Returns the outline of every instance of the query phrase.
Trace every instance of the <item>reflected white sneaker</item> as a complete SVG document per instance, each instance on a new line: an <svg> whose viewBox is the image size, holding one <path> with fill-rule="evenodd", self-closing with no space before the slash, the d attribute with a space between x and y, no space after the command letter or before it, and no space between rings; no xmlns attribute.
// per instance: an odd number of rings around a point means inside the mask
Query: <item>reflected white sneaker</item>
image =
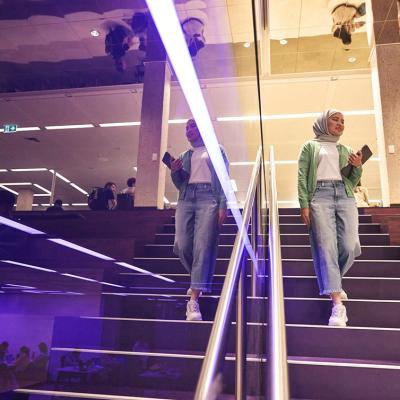
<svg viewBox="0 0 400 400"><path fill-rule="evenodd" d="M187 303L186 320L189 321L202 321L202 316L200 312L200 308L198 302L194 300L189 300Z"/></svg>
<svg viewBox="0 0 400 400"><path fill-rule="evenodd" d="M343 290L340 292L341 300L343 301L344 299L344 301L348 300L348 296L346 292Z"/></svg>
<svg viewBox="0 0 400 400"><path fill-rule="evenodd" d="M342 327L346 326L346 324L348 320L346 311L346 307L342 304L335 304L332 309L332 313L329 319L328 325L331 326L342 326Z"/></svg>
<svg viewBox="0 0 400 400"><path fill-rule="evenodd" d="M187 291L187 295L190 296L192 295L192 290L190 287ZM199 298L202 294L202 291L200 291L199 296Z"/></svg>

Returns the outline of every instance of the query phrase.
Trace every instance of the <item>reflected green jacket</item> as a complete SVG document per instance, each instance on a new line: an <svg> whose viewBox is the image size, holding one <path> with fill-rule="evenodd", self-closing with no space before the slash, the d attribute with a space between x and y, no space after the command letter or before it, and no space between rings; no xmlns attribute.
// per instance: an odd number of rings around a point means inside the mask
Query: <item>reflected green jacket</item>
<svg viewBox="0 0 400 400"><path fill-rule="evenodd" d="M191 159L193 152L191 148L180 155L179 157L182 161L183 165L183 169L174 173L171 172L171 177L173 182L179 191L178 200L183 200L185 196L187 186L189 181L191 170ZM225 194L224 193L213 166L212 167L211 162L209 166L211 173L211 187L214 195L219 203L219 209L226 209L227 207ZM229 163L224 149L220 146L222 155L228 172L229 172Z"/></svg>
<svg viewBox="0 0 400 400"><path fill-rule="evenodd" d="M321 145L318 141L311 140L304 144L301 151L298 163L298 196L301 209L302 208L308 208L315 191L317 182L317 175L318 157ZM361 177L362 173L362 167L354 167L349 178L342 176L346 192L348 197L354 197L354 189ZM353 150L349 147L338 143L337 147L339 154L339 165L341 169L347 165L349 156Z"/></svg>

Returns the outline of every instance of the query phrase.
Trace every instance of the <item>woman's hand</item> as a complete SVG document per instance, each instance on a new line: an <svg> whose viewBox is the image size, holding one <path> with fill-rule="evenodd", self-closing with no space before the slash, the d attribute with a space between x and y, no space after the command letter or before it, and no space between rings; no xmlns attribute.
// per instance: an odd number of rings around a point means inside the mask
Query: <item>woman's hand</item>
<svg viewBox="0 0 400 400"><path fill-rule="evenodd" d="M358 151L356 154L352 153L349 155L349 159L348 160L349 164L350 164L355 167L360 167L362 164L362 155L361 151Z"/></svg>
<svg viewBox="0 0 400 400"><path fill-rule="evenodd" d="M183 166L182 161L182 160L178 158L179 159L173 159L171 162L171 169L172 173L174 173L182 169Z"/></svg>
<svg viewBox="0 0 400 400"><path fill-rule="evenodd" d="M226 209L219 209L218 216L218 227L221 227L226 219L227 211Z"/></svg>
<svg viewBox="0 0 400 400"><path fill-rule="evenodd" d="M300 213L301 211L301 216L303 223L307 225L307 227L310 227L311 223L310 213L309 208L301 208Z"/></svg>

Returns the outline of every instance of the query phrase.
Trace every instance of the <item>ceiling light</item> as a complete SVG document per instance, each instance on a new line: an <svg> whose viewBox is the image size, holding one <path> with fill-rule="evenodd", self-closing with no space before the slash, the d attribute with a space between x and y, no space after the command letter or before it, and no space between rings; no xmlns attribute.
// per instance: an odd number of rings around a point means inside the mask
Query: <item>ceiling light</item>
<svg viewBox="0 0 400 400"><path fill-rule="evenodd" d="M46 197L51 196L51 193L38 193L40 194L35 194L32 196L39 197Z"/></svg>
<svg viewBox="0 0 400 400"><path fill-rule="evenodd" d="M286 45L288 42L289 41L285 39L281 39L280 42L281 45Z"/></svg>
<svg viewBox="0 0 400 400"><path fill-rule="evenodd" d="M137 167L135 166L133 168L137 173Z"/></svg>
<svg viewBox="0 0 400 400"><path fill-rule="evenodd" d="M103 128L108 127L115 127L132 126L140 126L141 123L139 121L136 121L132 122L126 122L108 123L100 123L99 126Z"/></svg>
<svg viewBox="0 0 400 400"><path fill-rule="evenodd" d="M16 172L32 172L47 171L47 168L18 168L16 169L12 169L9 171Z"/></svg>
<svg viewBox="0 0 400 400"><path fill-rule="evenodd" d="M83 189L77 185L71 182L70 185L82 193L86 195L88 195L88 192L87 192Z"/></svg>
<svg viewBox="0 0 400 400"><path fill-rule="evenodd" d="M40 206L45 207L49 207L52 205L48 203L49 204L40 204Z"/></svg>
<svg viewBox="0 0 400 400"><path fill-rule="evenodd" d="M13 193L13 194L18 196L19 193L7 187L0 184L0 188L1 188L10 192Z"/></svg>
<svg viewBox="0 0 400 400"><path fill-rule="evenodd" d="M100 282L101 284L114 287L123 288L125 287L120 285L119 285L106 282Z"/></svg>
<svg viewBox="0 0 400 400"><path fill-rule="evenodd" d="M214 129L192 60L190 56L178 17L173 2L165 0L161 2L157 0L146 0L147 5L170 60L174 71L191 112L198 126L202 138L225 195L227 199L237 204L237 200L230 182L230 179L221 152L220 147ZM250 243L247 233L243 231L243 219L238 207L232 207L231 211L238 226L241 231L244 244L252 260L256 263L254 251Z"/></svg>
<svg viewBox="0 0 400 400"><path fill-rule="evenodd" d="M40 127L18 127L17 129L17 133L19 130L20 132L27 131L40 131Z"/></svg>
<svg viewBox="0 0 400 400"><path fill-rule="evenodd" d="M231 162L230 165L233 166L247 166L254 165L255 163L250 161L247 161L243 162Z"/></svg>
<svg viewBox="0 0 400 400"><path fill-rule="evenodd" d="M0 185L15 186L25 186L33 184L30 182L17 182L15 183L1 183Z"/></svg>
<svg viewBox="0 0 400 400"><path fill-rule="evenodd" d="M0 169L0 172L8 172L8 170L6 169Z"/></svg>
<svg viewBox="0 0 400 400"><path fill-rule="evenodd" d="M57 177L68 183L72 182L70 180L66 178L62 175L57 172L56 172L52 169L50 169L49 172L53 174L55 173Z"/></svg>
<svg viewBox="0 0 400 400"><path fill-rule="evenodd" d="M155 274L151 272L146 270L132 265L124 262L116 262L116 264L126 268L134 270L140 272L144 274L149 275L162 280L173 283L174 282L176 282L174 280L167 278L161 275Z"/></svg>
<svg viewBox="0 0 400 400"><path fill-rule="evenodd" d="M355 63L357 60L357 58L355 57L349 57L348 60L349 63Z"/></svg>
<svg viewBox="0 0 400 400"><path fill-rule="evenodd" d="M8 260L0 260L1 262L9 264L14 265L20 266L37 270L40 270L46 272L50 272L54 273L57 271L50 269L44 268L32 265L14 261Z"/></svg>
<svg viewBox="0 0 400 400"><path fill-rule="evenodd" d="M246 48L249 48L250 47L250 43L249 42L245 42L244 44L243 42L243 46Z"/></svg>
<svg viewBox="0 0 400 400"><path fill-rule="evenodd" d="M77 129L90 128L94 128L94 125L92 124L79 124L77 125L70 125L52 126L45 126L45 129L48 130L56 130L73 129Z"/></svg>
<svg viewBox="0 0 400 400"><path fill-rule="evenodd" d="M0 224L3 224L12 228L22 231L26 233L35 234L39 234L41 235L45 233L35 229L22 224L6 218L0 216Z"/></svg>
<svg viewBox="0 0 400 400"><path fill-rule="evenodd" d="M34 186L44 191L45 193L50 195L51 193L51 191L50 191L38 184L33 184Z"/></svg>
<svg viewBox="0 0 400 400"><path fill-rule="evenodd" d="M238 190L236 182L234 179L229 180L231 181L232 189L233 187L234 192L237 192Z"/></svg>
<svg viewBox="0 0 400 400"><path fill-rule="evenodd" d="M78 279L87 281L92 282L97 282L97 281L93 279L80 276L67 273L62 273L61 275L69 277Z"/></svg>
<svg viewBox="0 0 400 400"><path fill-rule="evenodd" d="M90 34L92 37L96 37L100 36L100 32L98 30L94 29L93 28L90 32Z"/></svg>
<svg viewBox="0 0 400 400"><path fill-rule="evenodd" d="M311 112L307 113L285 114L277 114L263 115L261 120L281 120L293 119L312 118L316 118L322 113L318 112ZM226 122L249 121L257 121L260 119L259 116L253 116L237 116L217 117L217 122ZM375 110L351 110L349 111L342 111L343 115L347 116L352 115L352 116L371 115L375 115Z"/></svg>
<svg viewBox="0 0 400 400"><path fill-rule="evenodd" d="M72 249L83 253L89 255L105 260L110 261L114 261L114 259L105 255L86 248L65 240L63 239L50 239L52 238L48 239L47 240Z"/></svg>
<svg viewBox="0 0 400 400"><path fill-rule="evenodd" d="M88 206L88 204L86 203L72 203L71 206Z"/></svg>
<svg viewBox="0 0 400 400"><path fill-rule="evenodd" d="M9 289L13 288L18 289L36 289L36 287L26 286L23 285L11 284L8 283L4 285L9 286L8 290Z"/></svg>
<svg viewBox="0 0 400 400"><path fill-rule="evenodd" d="M184 118L186 119L172 119L167 122L170 124L183 124L187 122L189 118Z"/></svg>

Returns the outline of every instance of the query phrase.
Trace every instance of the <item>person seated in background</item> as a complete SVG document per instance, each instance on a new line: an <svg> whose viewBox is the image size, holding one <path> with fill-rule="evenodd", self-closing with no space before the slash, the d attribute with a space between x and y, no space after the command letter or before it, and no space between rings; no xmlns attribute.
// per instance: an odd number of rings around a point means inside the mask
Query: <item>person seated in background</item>
<svg viewBox="0 0 400 400"><path fill-rule="evenodd" d="M368 191L366 187L362 186L361 182L360 180L354 190L354 195L356 202L357 207L370 207L370 205L368 195Z"/></svg>
<svg viewBox="0 0 400 400"><path fill-rule="evenodd" d="M46 211L49 212L61 212L65 210L62 207L62 205L63 203L61 199L57 199L54 203L53 206L48 207Z"/></svg>
<svg viewBox="0 0 400 400"><path fill-rule="evenodd" d="M134 198L135 190L136 179L133 177L132 177L127 180L127 187L124 189L123 189L121 193L124 194L129 194L133 196Z"/></svg>
<svg viewBox="0 0 400 400"><path fill-rule="evenodd" d="M112 210L116 209L117 205L117 187L115 183L111 182L107 182L104 187L105 191L104 192L104 200L106 205L106 209L111 210Z"/></svg>
<svg viewBox="0 0 400 400"><path fill-rule="evenodd" d="M9 343L7 341L3 341L0 345L0 363L6 362L7 355L9 346Z"/></svg>
<svg viewBox="0 0 400 400"><path fill-rule="evenodd" d="M12 217L12 210L14 206L16 199L15 195L6 190L0 189L0 216L11 219Z"/></svg>
<svg viewBox="0 0 400 400"><path fill-rule="evenodd" d="M30 362L30 349L26 346L22 346L13 365L16 373L22 372L26 369Z"/></svg>

